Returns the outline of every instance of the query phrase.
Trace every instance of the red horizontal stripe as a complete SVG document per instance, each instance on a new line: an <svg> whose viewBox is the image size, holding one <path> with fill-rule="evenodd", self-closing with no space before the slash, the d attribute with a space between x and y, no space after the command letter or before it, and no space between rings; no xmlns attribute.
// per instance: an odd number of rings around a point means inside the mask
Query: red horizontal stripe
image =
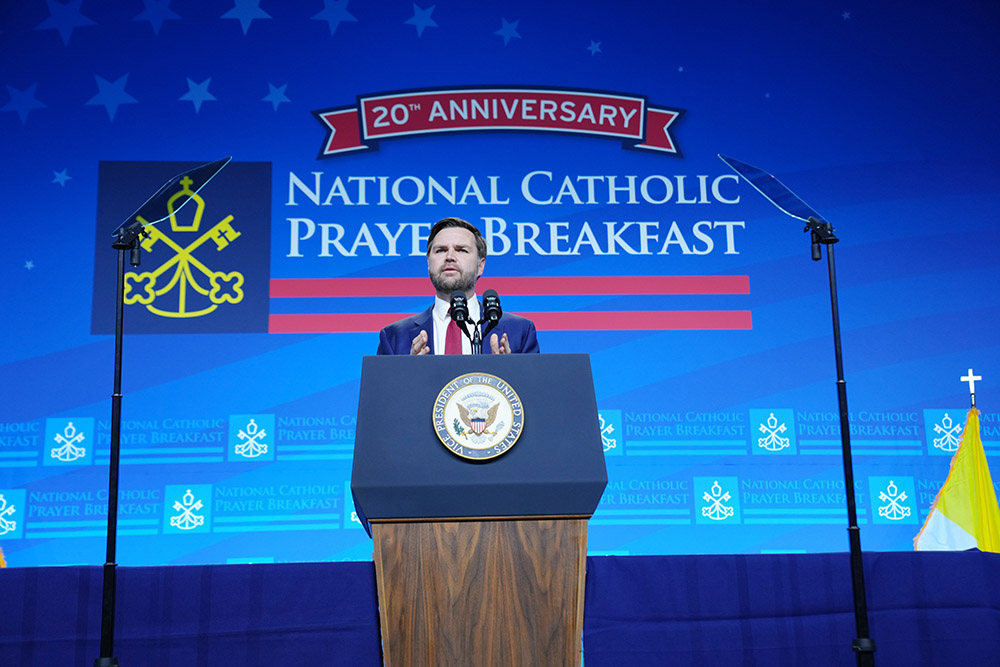
<svg viewBox="0 0 1000 667"><path fill-rule="evenodd" d="M630 331L667 330L752 330L751 311L581 311L577 312L555 312L521 313L534 321L538 329L544 331ZM269 318L269 333L352 333L375 332L390 323L407 316L406 314L369 313L365 314L272 314Z"/></svg>
<svg viewBox="0 0 1000 667"><path fill-rule="evenodd" d="M752 330L751 311L618 311L588 312L579 312L560 312L518 313L534 321L539 330L563 331L688 330Z"/></svg>
<svg viewBox="0 0 1000 667"><path fill-rule="evenodd" d="M269 333L356 333L377 332L390 323L408 316L408 314L367 313L359 314L273 314L269 315Z"/></svg>
<svg viewBox="0 0 1000 667"><path fill-rule="evenodd" d="M585 276L489 277L481 279L478 286L481 290L494 289L503 295L694 295L749 294L749 276L708 275L704 276ZM426 277L414 278L340 278L318 279L271 279L270 294L271 298L294 297L361 297L384 296L427 296L431 291Z"/></svg>
<svg viewBox="0 0 1000 667"><path fill-rule="evenodd" d="M429 296L431 292L428 279L424 278L374 278L288 279L270 279L270 294L271 298L290 297L361 297L384 296Z"/></svg>

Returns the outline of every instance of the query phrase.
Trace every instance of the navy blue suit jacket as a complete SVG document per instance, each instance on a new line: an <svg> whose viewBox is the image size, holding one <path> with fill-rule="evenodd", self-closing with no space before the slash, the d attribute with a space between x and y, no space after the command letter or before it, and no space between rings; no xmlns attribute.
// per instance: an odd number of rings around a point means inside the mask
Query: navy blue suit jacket
<svg viewBox="0 0 1000 667"><path fill-rule="evenodd" d="M428 346L432 355L434 349L432 313L433 306L425 311L390 324L380 331L377 354L409 354L413 339L424 329L428 335ZM490 333L490 338L495 333L501 337L506 332L512 353L538 353L539 349L534 323L529 319L510 313L504 313L497 325ZM488 339L483 339L482 354L492 353ZM485 323L481 328L485 332Z"/></svg>

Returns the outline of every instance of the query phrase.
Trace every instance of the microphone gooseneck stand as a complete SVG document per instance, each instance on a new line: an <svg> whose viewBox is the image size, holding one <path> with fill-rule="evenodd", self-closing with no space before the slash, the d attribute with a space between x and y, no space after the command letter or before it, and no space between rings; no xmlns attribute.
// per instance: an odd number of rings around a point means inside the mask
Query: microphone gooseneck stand
<svg viewBox="0 0 1000 667"><path fill-rule="evenodd" d="M811 253L813 261L820 261L822 252L821 246L826 246L837 379L836 383L838 400L847 511L854 613L857 637L852 641L852 648L856 653L858 667L874 667L875 642L869 635L860 533L857 518L851 450L846 385L844 377L834 254L834 244L840 240L834 235L831 223L809 216L804 231L811 234Z"/></svg>

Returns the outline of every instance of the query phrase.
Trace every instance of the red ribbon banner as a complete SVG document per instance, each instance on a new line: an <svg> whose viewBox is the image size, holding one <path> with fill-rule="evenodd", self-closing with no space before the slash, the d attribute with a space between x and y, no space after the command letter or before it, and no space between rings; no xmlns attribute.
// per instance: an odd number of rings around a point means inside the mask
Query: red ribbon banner
<svg viewBox="0 0 1000 667"><path fill-rule="evenodd" d="M581 134L622 140L626 147L680 155L670 131L671 125L682 115L682 110L649 107L644 97L611 93L552 89L512 88L463 88L404 92L360 97L356 107L337 108L313 112L328 132L319 157L327 157L368 148L380 139L461 131L536 131Z"/></svg>

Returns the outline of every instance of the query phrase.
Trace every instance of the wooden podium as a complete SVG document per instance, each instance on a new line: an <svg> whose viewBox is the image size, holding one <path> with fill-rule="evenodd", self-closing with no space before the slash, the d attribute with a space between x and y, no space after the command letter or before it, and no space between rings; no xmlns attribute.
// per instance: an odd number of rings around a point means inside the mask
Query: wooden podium
<svg viewBox="0 0 1000 667"><path fill-rule="evenodd" d="M587 520L597 506L607 480L588 355L483 355L427 357L365 357L363 364L352 486L358 516L373 538L384 661L389 666L446 666L580 665L582 639ZM499 457L485 461L468 461L447 450L434 432L431 412L440 391L455 378L471 372L491 374L515 389L524 407L523 432L515 445Z"/></svg>

